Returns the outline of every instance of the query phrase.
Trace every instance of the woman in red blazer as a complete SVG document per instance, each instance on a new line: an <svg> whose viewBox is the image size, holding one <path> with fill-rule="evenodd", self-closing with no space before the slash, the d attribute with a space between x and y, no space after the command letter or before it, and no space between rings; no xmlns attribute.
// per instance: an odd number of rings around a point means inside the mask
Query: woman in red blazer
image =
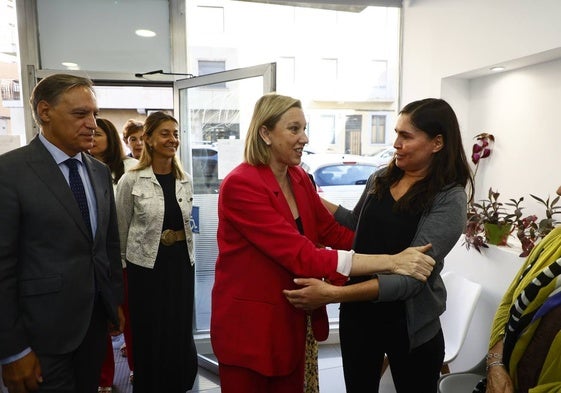
<svg viewBox="0 0 561 393"><path fill-rule="evenodd" d="M371 274L383 271L391 271L425 280L430 273L434 260L424 254L431 246L411 248L393 256L356 254L350 250L354 233L338 224L321 202L308 176L299 166L303 149L308 140L305 132L306 122L300 101L293 98L269 93L257 101L246 139L243 163L234 169L222 182L218 205L219 221L217 235L219 251L212 295L211 336L213 348L218 360L222 393L304 392L304 360L307 320L306 313L293 307L283 295L283 290L297 288L293 281L297 277L313 277L343 284L349 275ZM327 338L329 331L326 309L321 307L310 314L315 338L321 341Z"/></svg>

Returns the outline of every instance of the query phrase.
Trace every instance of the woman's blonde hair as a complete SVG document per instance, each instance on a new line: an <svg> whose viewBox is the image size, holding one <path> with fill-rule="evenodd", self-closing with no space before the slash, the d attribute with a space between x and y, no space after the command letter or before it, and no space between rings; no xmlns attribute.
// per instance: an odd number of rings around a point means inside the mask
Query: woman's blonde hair
<svg viewBox="0 0 561 393"><path fill-rule="evenodd" d="M172 116L164 112L159 111L151 114L147 117L142 128L144 129L143 136L144 147L140 156L138 165L132 170L140 170L151 166L153 157L152 148L148 145L147 140L158 127L163 123L167 121L171 121L178 125L178 121ZM174 156L172 162L172 171L176 179L184 179L184 171L180 162L177 156Z"/></svg>
<svg viewBox="0 0 561 393"><path fill-rule="evenodd" d="M256 102L253 114L246 137L244 152L244 161L252 165L268 165L270 160L270 149L260 135L259 130L261 126L265 126L270 130L274 129L276 124L284 113L292 108L303 108L300 100L287 96L271 93L263 96Z"/></svg>

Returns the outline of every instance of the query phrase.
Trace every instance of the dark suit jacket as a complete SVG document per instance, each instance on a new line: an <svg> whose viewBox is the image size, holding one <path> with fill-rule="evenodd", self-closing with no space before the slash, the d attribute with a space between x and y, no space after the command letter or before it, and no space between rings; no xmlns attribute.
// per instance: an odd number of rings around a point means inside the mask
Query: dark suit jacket
<svg viewBox="0 0 561 393"><path fill-rule="evenodd" d="M211 338L214 351L220 363L250 368L264 375L273 376L288 375L304 358L306 327L306 313L292 306L283 295L282 289L296 289L293 279L297 277L327 278L335 282L344 283L346 278L336 273L337 251L318 247L322 245L340 249L350 249L354 233L349 229L339 226L322 204L307 174L299 167L290 167L288 172L304 230L305 237L300 235L289 206L271 169L267 166L257 167L242 163L230 173L221 184L218 206L219 225L217 234L219 253L212 296ZM313 313L314 334L318 340L326 340L328 333L328 321L326 312L324 306Z"/></svg>
<svg viewBox="0 0 561 393"><path fill-rule="evenodd" d="M113 188L109 170L105 165L86 154L82 155L97 199L97 230L92 239L81 216L78 205L64 177L52 156L36 136L28 145L0 156L0 359L15 355L30 346L37 353L58 354L67 353L76 349L86 334L95 299L103 303L109 319L116 321L116 306L122 302L122 272Z"/></svg>

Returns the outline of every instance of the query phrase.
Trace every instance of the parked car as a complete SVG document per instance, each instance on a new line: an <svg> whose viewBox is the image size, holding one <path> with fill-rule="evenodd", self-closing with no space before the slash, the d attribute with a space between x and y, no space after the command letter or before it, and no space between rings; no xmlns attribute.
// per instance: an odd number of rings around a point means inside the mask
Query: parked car
<svg viewBox="0 0 561 393"><path fill-rule="evenodd" d="M384 167L388 165L388 164L394 157L396 149L392 146L388 146L369 157L372 161L372 162L380 167Z"/></svg>
<svg viewBox="0 0 561 393"><path fill-rule="evenodd" d="M316 184L317 190L321 197L333 203L338 204L350 209L354 208L355 205L363 191L366 182L371 174L376 171L379 167L372 162L371 157L344 154L328 153L317 153L303 156L301 165L313 178Z"/></svg>
<svg viewBox="0 0 561 393"><path fill-rule="evenodd" d="M218 169L218 152L216 148L211 145L194 145L191 150L192 152L192 173L195 193L200 194L217 193L219 188Z"/></svg>

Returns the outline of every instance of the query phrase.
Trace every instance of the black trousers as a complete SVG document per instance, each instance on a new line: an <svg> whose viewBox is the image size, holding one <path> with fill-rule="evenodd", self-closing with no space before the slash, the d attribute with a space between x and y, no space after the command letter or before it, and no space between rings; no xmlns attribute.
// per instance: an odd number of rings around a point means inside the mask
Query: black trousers
<svg viewBox="0 0 561 393"><path fill-rule="evenodd" d="M102 364L106 351L106 337L108 329L108 320L101 301L96 301L94 307L88 331L83 341L77 349L71 353L60 355L53 355L37 353L41 367L44 381L40 386L39 393L96 393L100 376Z"/></svg>
<svg viewBox="0 0 561 393"><path fill-rule="evenodd" d="M444 339L441 331L433 338L426 343L410 351L405 316L403 309L388 320L374 303L361 302L350 304L342 304L340 314L340 335L344 375L347 393L378 392L384 356L387 354L395 387L398 393L436 393L438 380L444 356Z"/></svg>

